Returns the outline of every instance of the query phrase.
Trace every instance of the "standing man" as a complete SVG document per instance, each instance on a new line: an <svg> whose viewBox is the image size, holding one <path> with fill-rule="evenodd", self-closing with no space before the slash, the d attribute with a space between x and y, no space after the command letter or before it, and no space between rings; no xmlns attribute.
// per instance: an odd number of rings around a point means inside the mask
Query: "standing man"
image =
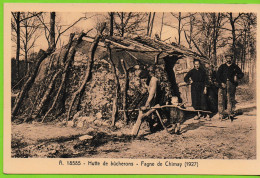
<svg viewBox="0 0 260 178"><path fill-rule="evenodd" d="M225 109L227 109L227 113L231 120L232 121L233 121L233 117L235 106L235 96L236 88L238 85L238 79L242 79L244 75L241 70L237 65L232 62L232 56L230 55L226 55L225 58L225 63L220 66L217 72L217 80L218 82L220 87L218 93L218 105L219 119L224 119L224 113Z"/></svg>
<svg viewBox="0 0 260 178"><path fill-rule="evenodd" d="M184 78L184 81L191 84L191 89L192 105L195 110L205 110L207 109L206 104L206 100L205 95L207 92L206 83L207 79L206 81L207 76L205 71L200 67L200 61L198 60L194 60L194 68L188 72ZM199 119L200 117L200 113L197 114L199 115L195 117L195 119Z"/></svg>

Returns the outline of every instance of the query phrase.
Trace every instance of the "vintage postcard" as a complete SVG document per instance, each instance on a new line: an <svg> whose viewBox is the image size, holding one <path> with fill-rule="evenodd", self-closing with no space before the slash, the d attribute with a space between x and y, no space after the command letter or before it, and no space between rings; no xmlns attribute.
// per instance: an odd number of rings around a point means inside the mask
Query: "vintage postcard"
<svg viewBox="0 0 260 178"><path fill-rule="evenodd" d="M259 74L256 70L259 66L259 25L260 5L218 4L67 4L17 4L5 3L4 8L4 162L4 173L11 174L216 174L239 175L260 175L259 142L259 96L257 91L259 82Z"/></svg>

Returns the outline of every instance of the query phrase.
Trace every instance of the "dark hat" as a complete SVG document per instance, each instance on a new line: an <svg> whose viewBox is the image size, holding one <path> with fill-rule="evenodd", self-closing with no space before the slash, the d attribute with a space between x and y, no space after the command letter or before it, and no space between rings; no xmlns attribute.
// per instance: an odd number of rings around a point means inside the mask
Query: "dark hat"
<svg viewBox="0 0 260 178"><path fill-rule="evenodd" d="M194 62L199 62L200 64L200 60L198 59L194 59L193 62L196 63Z"/></svg>
<svg viewBox="0 0 260 178"><path fill-rule="evenodd" d="M225 55L225 58L232 58L233 56L233 55L229 53Z"/></svg>

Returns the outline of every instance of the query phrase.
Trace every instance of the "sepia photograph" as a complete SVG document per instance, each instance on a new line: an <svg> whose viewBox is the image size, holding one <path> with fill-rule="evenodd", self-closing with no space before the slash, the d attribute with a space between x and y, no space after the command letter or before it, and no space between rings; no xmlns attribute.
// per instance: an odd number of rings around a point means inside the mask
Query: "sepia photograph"
<svg viewBox="0 0 260 178"><path fill-rule="evenodd" d="M253 11L233 11L223 10L204 12L200 10L168 10L153 11L148 8L142 11L130 10L85 11L37 10L18 10L14 8L5 19L10 25L10 37L8 61L10 69L9 75L10 109L8 124L10 129L9 150L10 160L28 160L38 158L59 158L59 166L64 164L98 166L102 163L94 159L117 159L109 162L109 166L120 166L129 167L134 166L153 167L155 163L146 160L163 160L163 167L189 167L188 162L180 163L175 160L226 160L257 161L257 79L256 75L257 61L257 13ZM62 161L64 158L74 158L72 162ZM198 162L193 162L194 166L200 167ZM85 162L80 159L92 159ZM131 162L138 159L138 163Z"/></svg>

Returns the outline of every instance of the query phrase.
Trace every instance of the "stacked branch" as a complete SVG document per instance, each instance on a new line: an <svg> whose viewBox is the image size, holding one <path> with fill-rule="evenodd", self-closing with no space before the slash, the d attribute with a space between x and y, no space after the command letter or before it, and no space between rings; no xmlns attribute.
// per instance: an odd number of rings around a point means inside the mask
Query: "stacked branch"
<svg viewBox="0 0 260 178"><path fill-rule="evenodd" d="M54 98L54 100L51 106L47 112L45 114L42 120L42 122L44 122L46 117L47 117L50 112L52 111L56 104L63 88L64 88L67 72L69 65L70 64L66 63L62 76L61 84L60 85L58 89L57 93ZM71 36L70 37L67 49L63 57L62 61L65 62L67 61L67 57L71 48L75 34L73 33L69 35Z"/></svg>
<svg viewBox="0 0 260 178"><path fill-rule="evenodd" d="M79 36L75 44L72 48L70 54L69 58L68 55L69 48L67 49L67 52L66 52L63 60L66 61L62 76L61 83L57 93L54 99L53 105L50 108L45 115L42 120L43 123L45 119L50 112L54 107L57 102L59 95L61 94L62 88L66 87L64 86L66 81L69 69L74 59L74 57L76 53L76 49L78 45L82 42L82 39L85 35L86 34L82 32ZM73 41L74 35L75 34L71 34L70 37L70 43ZM69 47L71 46L71 43L70 45L69 43ZM69 59L66 59L67 58Z"/></svg>
<svg viewBox="0 0 260 178"><path fill-rule="evenodd" d="M39 104L38 106L37 104L36 110L32 116L31 119L34 120L41 112L44 106L45 104L46 106L46 102L49 101L50 95L53 90L54 84L55 81L57 77L61 72L61 70L59 70L59 71L55 73L51 80L50 84L49 84L47 89L44 94L44 95L41 100ZM28 119L24 120L27 121L27 120Z"/></svg>
<svg viewBox="0 0 260 178"><path fill-rule="evenodd" d="M37 56L38 61L37 62L34 69L31 74L30 78L29 76L28 78L24 84L21 91L16 99L14 106L12 110L12 120L14 120L19 110L26 95L27 95L33 84L37 75L39 68L43 60L47 58L48 56L54 52L55 48L55 46L51 46L51 47L46 50L47 51L40 50Z"/></svg>
<svg viewBox="0 0 260 178"><path fill-rule="evenodd" d="M72 98L68 112L66 120L67 122L70 118L70 114L74 103L77 97L78 95L79 97L79 101L85 89L86 85L86 83L90 80L91 76L92 67L93 67L95 51L96 51L99 41L102 36L102 34L106 26L106 23L103 23L91 46L88 53L88 57L87 68L86 73L81 85L77 91L73 94Z"/></svg>

